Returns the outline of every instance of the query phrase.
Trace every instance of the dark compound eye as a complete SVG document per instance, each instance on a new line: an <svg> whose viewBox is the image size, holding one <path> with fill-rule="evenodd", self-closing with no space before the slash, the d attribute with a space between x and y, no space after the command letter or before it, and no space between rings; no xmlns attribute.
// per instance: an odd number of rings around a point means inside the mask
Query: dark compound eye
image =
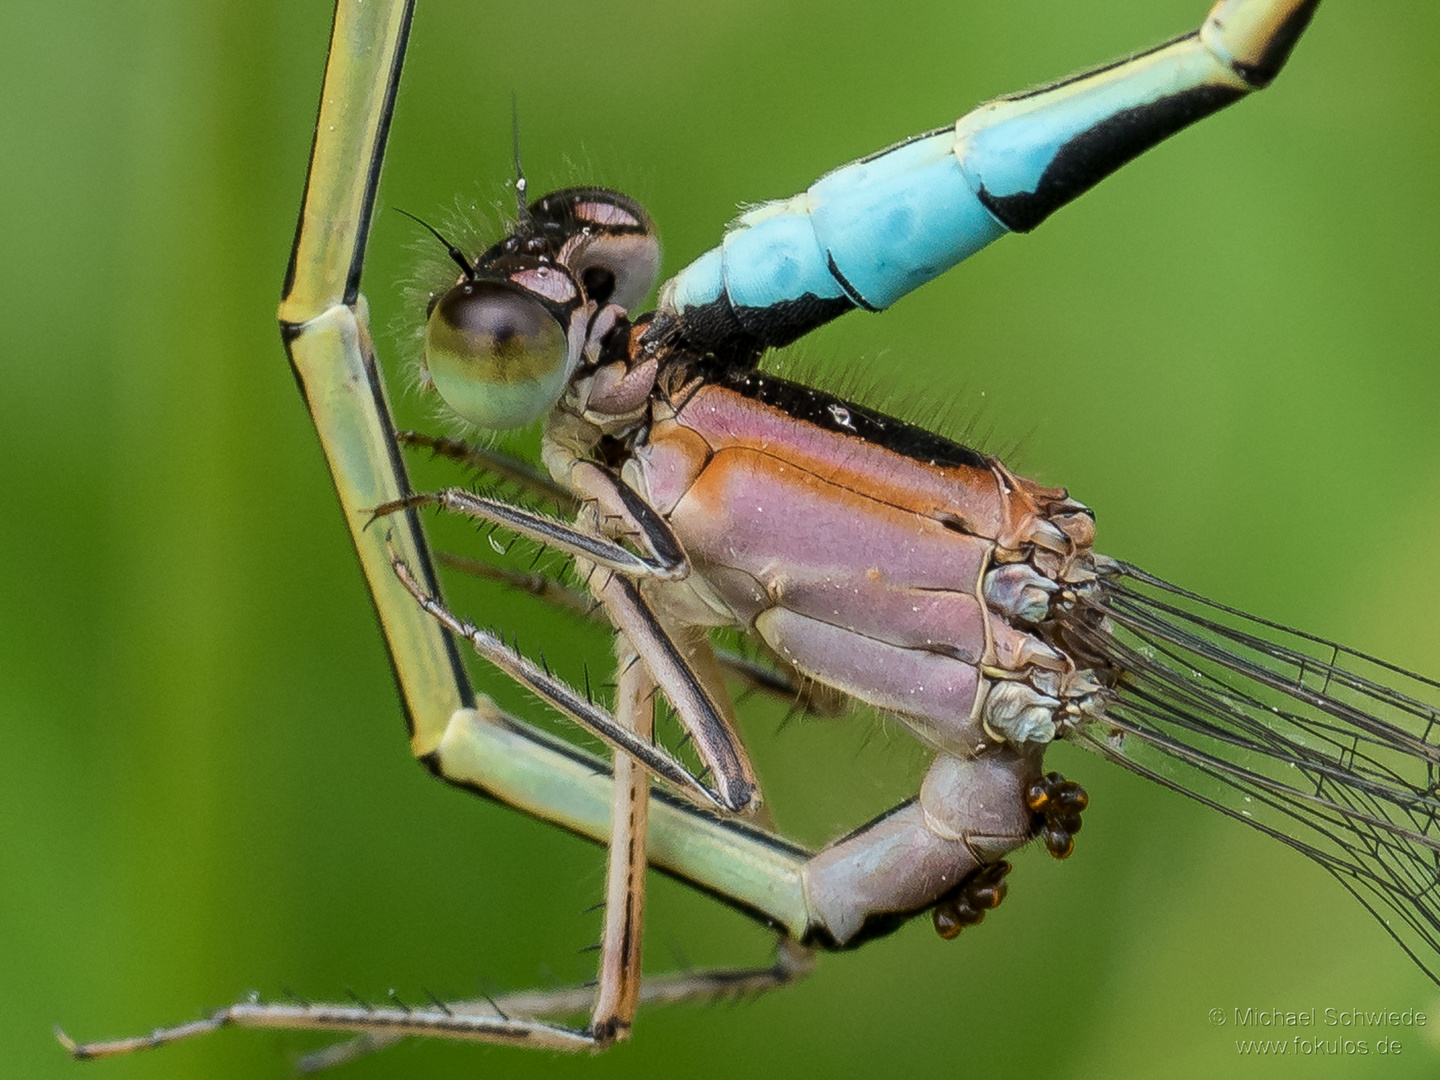
<svg viewBox="0 0 1440 1080"><path fill-rule="evenodd" d="M426 326L424 362L436 391L459 416L485 429L505 429L523 426L547 413L561 397L570 374L565 329L545 305L519 288L496 282L463 282L447 292L433 308Z"/></svg>
<svg viewBox="0 0 1440 1080"><path fill-rule="evenodd" d="M637 202L617 192L599 188L573 188L549 194L531 207L537 221L555 223L567 236L556 257L583 285L587 298L599 304L614 303L632 312L653 287L659 270L660 246L649 216Z"/></svg>

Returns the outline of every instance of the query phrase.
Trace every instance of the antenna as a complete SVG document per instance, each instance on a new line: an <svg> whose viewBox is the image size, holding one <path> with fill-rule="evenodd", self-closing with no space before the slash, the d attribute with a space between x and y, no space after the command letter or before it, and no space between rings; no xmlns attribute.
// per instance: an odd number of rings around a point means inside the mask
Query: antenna
<svg viewBox="0 0 1440 1080"><path fill-rule="evenodd" d="M518 94L512 90L512 124L513 154L515 177L514 186L517 202L518 226L523 227L530 223L527 195L527 182L523 172L520 145L520 128L518 112Z"/></svg>
<svg viewBox="0 0 1440 1080"><path fill-rule="evenodd" d="M448 255L462 270L466 279L473 281L475 277L475 270L473 266L461 251L435 228L421 218L399 207L391 208L419 224L446 246Z"/></svg>

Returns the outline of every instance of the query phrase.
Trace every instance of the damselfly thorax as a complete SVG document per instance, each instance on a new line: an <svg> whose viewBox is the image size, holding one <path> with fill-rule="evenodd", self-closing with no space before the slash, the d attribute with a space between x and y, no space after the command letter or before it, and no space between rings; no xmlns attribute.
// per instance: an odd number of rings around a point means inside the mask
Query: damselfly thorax
<svg viewBox="0 0 1440 1080"><path fill-rule="evenodd" d="M1038 628L1051 619L1049 598L1065 603L1095 580L1092 516L1064 492L1017 477L996 460L838 398L752 370L713 373L703 361L673 358L661 364L647 424L632 433L621 475L671 523L694 570L684 581L647 583L646 591L679 622L742 628L803 675L903 718L923 739L949 754L972 755L1004 742L1049 741L1062 714L1094 709L1095 679L1045 640ZM646 333L635 334L640 354Z"/></svg>

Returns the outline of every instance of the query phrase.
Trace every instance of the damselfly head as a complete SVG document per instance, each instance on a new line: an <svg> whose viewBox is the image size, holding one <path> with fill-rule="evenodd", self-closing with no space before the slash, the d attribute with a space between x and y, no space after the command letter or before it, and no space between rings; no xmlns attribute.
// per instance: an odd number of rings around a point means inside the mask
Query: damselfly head
<svg viewBox="0 0 1440 1080"><path fill-rule="evenodd" d="M600 188L577 188L551 193L526 207L514 230L471 262L430 225L420 222L444 244L462 275L447 291L431 297L424 336L421 377L461 419L484 430L520 428L546 415L558 403L581 361L595 312L609 305L626 308L641 301L652 290L661 255L650 219L640 206L623 195Z"/></svg>

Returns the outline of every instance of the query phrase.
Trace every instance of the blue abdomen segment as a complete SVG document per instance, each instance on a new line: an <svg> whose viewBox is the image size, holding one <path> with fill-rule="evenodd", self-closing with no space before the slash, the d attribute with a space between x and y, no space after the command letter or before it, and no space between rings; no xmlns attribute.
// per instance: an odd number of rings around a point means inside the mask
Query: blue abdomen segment
<svg viewBox="0 0 1440 1080"><path fill-rule="evenodd" d="M832 272L855 305L871 310L883 309L1008 231L978 199L955 156L955 132L948 130L909 141L872 158L853 163L822 178L809 191L811 225Z"/></svg>
<svg viewBox="0 0 1440 1080"><path fill-rule="evenodd" d="M726 296L735 308L755 309L808 296L879 310L1006 232L975 196L954 157L955 132L945 129L836 170L793 199L765 204L740 217L719 247L702 256L674 278L667 299L680 311Z"/></svg>
<svg viewBox="0 0 1440 1080"><path fill-rule="evenodd" d="M1159 141L1270 81L1283 64L1319 0L1220 0L1199 30L1149 51L1044 88L987 103L961 118L955 126L919 136L833 171L796 197L755 207L736 221L721 244L678 273L661 292L661 312L678 315L696 347L713 349L723 337L741 337L759 347L785 345L810 329L854 307L879 311L1010 231L1029 231L1060 207Z"/></svg>

